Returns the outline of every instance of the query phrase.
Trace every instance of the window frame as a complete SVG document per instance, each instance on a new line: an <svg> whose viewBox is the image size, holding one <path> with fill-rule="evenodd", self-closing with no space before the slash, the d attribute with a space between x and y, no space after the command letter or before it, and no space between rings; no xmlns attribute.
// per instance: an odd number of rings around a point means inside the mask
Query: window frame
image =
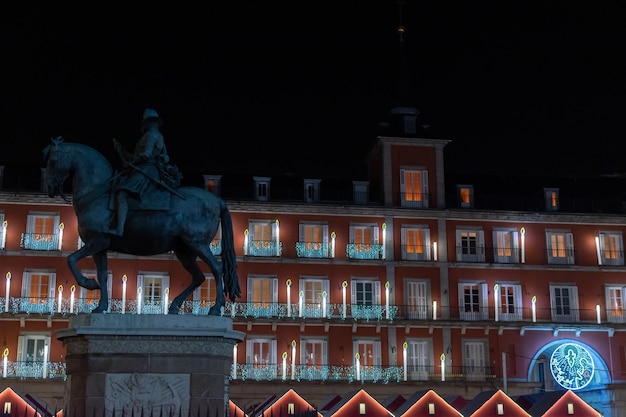
<svg viewBox="0 0 626 417"><path fill-rule="evenodd" d="M571 265L575 265L574 252L574 244L573 233L568 230L546 230L546 243L548 264ZM562 240L558 238L562 236ZM554 242L557 244L555 248Z"/></svg>
<svg viewBox="0 0 626 417"><path fill-rule="evenodd" d="M457 227L456 232L456 253L458 262L485 262L485 246L484 231L482 228L462 227ZM468 236L466 240L463 235L471 233L475 233L474 239L475 243L473 250L469 240L472 237ZM466 246L465 242L469 242ZM476 253L468 253L473 251Z"/></svg>
<svg viewBox="0 0 626 417"><path fill-rule="evenodd" d="M428 225L407 225L401 225L401 234L402 260L428 261L432 260L431 249L431 244L430 229ZM418 239L411 239L412 234L419 238L421 237L421 242L418 242ZM412 240L415 240L415 245L408 242ZM414 248L413 252L410 252L411 248ZM418 251L421 246L422 252Z"/></svg>
<svg viewBox="0 0 626 417"><path fill-rule="evenodd" d="M578 289L575 284L563 283L550 283L550 295L551 317L552 321L559 322L577 323L579 320L579 304ZM563 294L563 290L567 290L567 295Z"/></svg>
<svg viewBox="0 0 626 417"><path fill-rule="evenodd" d="M401 206L403 207L422 208L429 208L429 202L428 170L422 167L417 167L413 168L400 168L400 184Z"/></svg>

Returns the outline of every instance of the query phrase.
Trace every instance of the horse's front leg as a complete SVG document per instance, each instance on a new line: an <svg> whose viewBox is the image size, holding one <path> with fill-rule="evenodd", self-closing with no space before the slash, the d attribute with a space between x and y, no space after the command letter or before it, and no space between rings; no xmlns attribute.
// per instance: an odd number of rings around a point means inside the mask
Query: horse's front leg
<svg viewBox="0 0 626 417"><path fill-rule="evenodd" d="M109 306L108 283L107 258L107 253L106 249L96 253L91 257L96 265L97 277L98 281L100 285L100 297L98 306L92 310L92 313L103 313L108 311Z"/></svg>
<svg viewBox="0 0 626 417"><path fill-rule="evenodd" d="M90 279L83 275L78 268L77 263L82 259L93 254L90 248L86 245L79 250L69 255L66 260L68 266L78 285L84 288L91 290L95 290L100 288L97 280Z"/></svg>

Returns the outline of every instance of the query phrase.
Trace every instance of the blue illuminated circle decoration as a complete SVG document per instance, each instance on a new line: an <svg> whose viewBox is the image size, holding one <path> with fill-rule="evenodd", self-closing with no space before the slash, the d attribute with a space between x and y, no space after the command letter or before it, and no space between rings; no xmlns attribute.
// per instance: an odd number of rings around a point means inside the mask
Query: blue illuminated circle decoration
<svg viewBox="0 0 626 417"><path fill-rule="evenodd" d="M582 389L590 383L593 377L594 371L594 364L593 359L589 351L579 344L573 343L564 343L557 347L551 355L550 364L550 368L552 375L558 384L566 389L575 390Z"/></svg>

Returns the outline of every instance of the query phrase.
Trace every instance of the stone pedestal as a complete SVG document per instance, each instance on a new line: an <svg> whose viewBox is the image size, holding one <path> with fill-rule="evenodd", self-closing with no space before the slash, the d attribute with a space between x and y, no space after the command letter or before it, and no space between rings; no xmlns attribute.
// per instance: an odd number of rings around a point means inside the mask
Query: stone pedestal
<svg viewBox="0 0 626 417"><path fill-rule="evenodd" d="M165 416L224 416L228 403L229 378L233 359L233 346L243 340L244 333L232 329L232 319L225 317L178 315L84 314L70 317L68 329L58 330L56 336L67 347L64 415L68 417L99 416L113 417L146 415Z"/></svg>

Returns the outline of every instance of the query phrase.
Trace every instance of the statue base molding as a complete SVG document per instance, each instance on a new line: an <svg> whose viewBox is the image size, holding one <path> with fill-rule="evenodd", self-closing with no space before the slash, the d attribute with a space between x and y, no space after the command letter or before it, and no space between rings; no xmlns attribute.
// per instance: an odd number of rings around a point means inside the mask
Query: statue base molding
<svg viewBox="0 0 626 417"><path fill-rule="evenodd" d="M56 335L66 348L66 375L64 416L100 416L161 415L186 417L199 415L224 416L228 406L229 392L229 381L233 360L233 347L244 339L244 333L232 329L232 319L227 317L179 315L89 314L70 316L68 328L57 331Z"/></svg>

